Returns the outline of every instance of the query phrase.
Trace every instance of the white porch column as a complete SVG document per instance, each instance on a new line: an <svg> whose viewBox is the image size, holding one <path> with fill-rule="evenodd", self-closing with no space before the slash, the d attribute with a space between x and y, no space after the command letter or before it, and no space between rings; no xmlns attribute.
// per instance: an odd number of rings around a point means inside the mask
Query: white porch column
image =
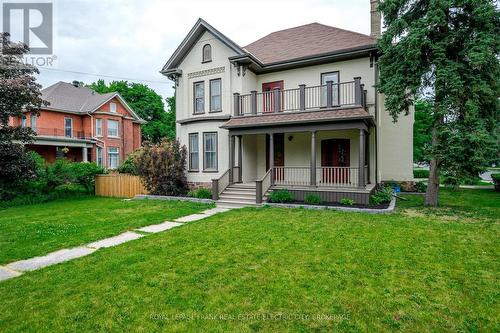
<svg viewBox="0 0 500 333"><path fill-rule="evenodd" d="M359 161L358 166L359 164L359 177L358 175L359 183L358 187L365 187L366 183L365 182L364 176L365 156L365 133L364 129L360 129L359 136Z"/></svg>
<svg viewBox="0 0 500 333"><path fill-rule="evenodd" d="M84 162L88 162L88 148L86 147L82 147L82 161Z"/></svg>
<svg viewBox="0 0 500 333"><path fill-rule="evenodd" d="M312 186L316 186L316 131L312 131L311 134L311 145L310 166L310 185Z"/></svg>
<svg viewBox="0 0 500 333"><path fill-rule="evenodd" d="M234 181L233 168L234 170L235 146L235 136L233 135L229 135L229 175L230 183L233 183Z"/></svg>
<svg viewBox="0 0 500 333"><path fill-rule="evenodd" d="M239 170L238 178L238 182L242 182L242 135L238 135L238 172Z"/></svg>

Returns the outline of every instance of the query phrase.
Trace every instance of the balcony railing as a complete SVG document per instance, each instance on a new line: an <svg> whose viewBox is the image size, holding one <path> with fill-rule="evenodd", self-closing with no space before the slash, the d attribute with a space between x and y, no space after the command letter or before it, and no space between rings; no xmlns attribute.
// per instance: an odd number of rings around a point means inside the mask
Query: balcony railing
<svg viewBox="0 0 500 333"><path fill-rule="evenodd" d="M69 129L53 128L40 128L38 127L34 130L38 136L43 136L63 138L84 139L91 139L91 135L90 132L81 131L77 131L67 128Z"/></svg>
<svg viewBox="0 0 500 333"><path fill-rule="evenodd" d="M366 108L366 102L364 86L361 82L361 78L355 78L354 81L337 83L330 81L323 85L313 86L299 85L298 88L282 90L278 89L262 92L253 91L249 94L241 95L237 93L234 94L234 106L233 115L238 116L257 115L280 112L290 112L297 111L316 110L355 106Z"/></svg>

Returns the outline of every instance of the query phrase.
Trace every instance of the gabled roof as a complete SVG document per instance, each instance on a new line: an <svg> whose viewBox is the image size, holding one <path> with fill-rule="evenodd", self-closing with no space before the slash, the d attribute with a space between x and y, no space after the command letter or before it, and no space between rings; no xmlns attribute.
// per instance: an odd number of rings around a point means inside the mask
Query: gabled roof
<svg viewBox="0 0 500 333"><path fill-rule="evenodd" d="M177 68L185 56L190 50L193 45L195 44L205 31L208 31L231 49L239 55L245 54L246 53L242 48L209 24L205 21L203 19L199 18L195 24L164 66L161 71L161 73L166 73L170 70Z"/></svg>
<svg viewBox="0 0 500 333"><path fill-rule="evenodd" d="M116 92L100 94L86 87L80 86L77 87L72 84L61 81L42 90L42 98L50 103L45 109L74 113L79 113L83 114L92 113L96 111L104 104L114 98L118 99L136 121L140 122L144 122L132 109L120 95Z"/></svg>
<svg viewBox="0 0 500 333"><path fill-rule="evenodd" d="M370 36L338 28L317 23L312 23L292 28L274 32L244 47L244 49L250 53L262 63L267 64L294 60L302 58L315 56L367 46L373 47L376 43L376 39Z"/></svg>

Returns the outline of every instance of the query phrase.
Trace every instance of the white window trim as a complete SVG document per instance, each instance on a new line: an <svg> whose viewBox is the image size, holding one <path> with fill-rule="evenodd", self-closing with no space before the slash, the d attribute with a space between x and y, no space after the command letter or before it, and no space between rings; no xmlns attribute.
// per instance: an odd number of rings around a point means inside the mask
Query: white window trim
<svg viewBox="0 0 500 333"><path fill-rule="evenodd" d="M218 172L218 167L219 163L218 158L218 132L203 132L203 172ZM206 141L205 137L211 134L211 135L215 134L215 151L210 152L215 154L215 168L208 168L206 165L206 152L207 154L206 147Z"/></svg>
<svg viewBox="0 0 500 333"><path fill-rule="evenodd" d="M110 138L120 138L120 124L118 120L108 119L107 122L107 137ZM117 124L117 134L116 136L112 135L109 134L109 123L110 121L118 123Z"/></svg>
<svg viewBox="0 0 500 333"><path fill-rule="evenodd" d="M73 138L74 137L73 134L74 127L73 126L73 118L69 117L64 117L64 136L69 138ZM70 136L67 136L66 133L66 120L68 120L69 119L71 123L71 131Z"/></svg>
<svg viewBox="0 0 500 333"><path fill-rule="evenodd" d="M200 160L199 141L199 133L189 133L188 136L189 157L188 164L188 171L193 172L199 172L200 168ZM196 153L197 155L198 162L198 166L196 169L192 167L192 154L193 154ZM197 140L196 139L197 143L196 151L195 153L192 149L191 142L191 138L193 137L196 136Z"/></svg>
<svg viewBox="0 0 500 333"><path fill-rule="evenodd" d="M95 120L95 124L96 132L95 130L96 136L97 137L103 137L103 119L101 118L96 118ZM97 126L97 123L100 122L100 126ZM98 132L98 127L100 130L100 135Z"/></svg>
<svg viewBox="0 0 500 333"><path fill-rule="evenodd" d="M109 109L111 113L117 113L117 107L116 103L112 102L110 102L109 105ZM113 107L111 106L114 106L114 110L113 112Z"/></svg>
<svg viewBox="0 0 500 333"><path fill-rule="evenodd" d="M108 147L107 150L107 160L108 168L111 169L115 169L119 167L120 163L120 149L117 147ZM111 163L110 158L111 155L115 155L117 156L117 160L116 167L111 167ZM116 149L116 152L110 153L110 149Z"/></svg>
<svg viewBox="0 0 500 333"><path fill-rule="evenodd" d="M103 153L104 151L102 147L96 147L96 162L98 166L103 167L104 167L104 158ZM100 153L100 163L99 160L99 151Z"/></svg>

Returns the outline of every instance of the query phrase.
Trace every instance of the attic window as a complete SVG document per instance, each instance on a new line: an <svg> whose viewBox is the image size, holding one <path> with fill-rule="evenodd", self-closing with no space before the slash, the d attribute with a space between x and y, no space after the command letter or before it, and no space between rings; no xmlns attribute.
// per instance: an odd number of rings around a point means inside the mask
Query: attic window
<svg viewBox="0 0 500 333"><path fill-rule="evenodd" d="M203 46L202 53L202 63L208 62L212 61L212 54L211 45L209 44L207 44Z"/></svg>

